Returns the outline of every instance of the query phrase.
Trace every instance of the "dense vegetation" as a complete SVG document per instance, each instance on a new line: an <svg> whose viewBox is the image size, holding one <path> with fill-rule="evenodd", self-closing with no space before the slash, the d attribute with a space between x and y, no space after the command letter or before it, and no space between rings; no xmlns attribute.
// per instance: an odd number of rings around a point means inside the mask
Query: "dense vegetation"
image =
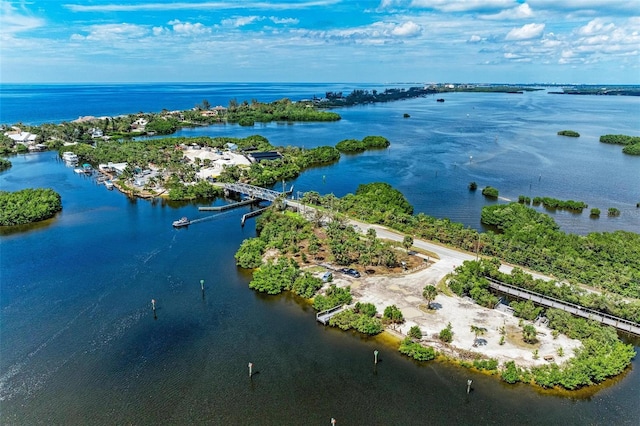
<svg viewBox="0 0 640 426"><path fill-rule="evenodd" d="M587 204L581 201L567 200L561 200L549 197L534 197L532 201L532 205L536 206L540 204L549 209L560 209L576 211L581 211L586 208L588 208Z"/></svg>
<svg viewBox="0 0 640 426"><path fill-rule="evenodd" d="M399 352L418 361L428 361L434 359L436 355L435 350L431 347L426 347L417 342L414 342L410 337L406 337L401 343L399 347Z"/></svg>
<svg viewBox="0 0 640 426"><path fill-rule="evenodd" d="M307 194L303 198L312 204L332 207L334 211L369 222L384 225L414 237L452 245L465 250L496 257L513 264L521 265L575 284L581 283L622 295L640 298L640 234L624 231L593 233L583 236L563 233L552 218L545 214L517 203L488 206L483 208L481 219L484 224L493 226L496 232L479 233L475 230L449 220L434 218L423 214L411 215L412 208L401 193L386 184L372 183L377 193L373 196L368 192L347 195L340 200L331 195L324 196L314 193L312 197Z"/></svg>
<svg viewBox="0 0 640 426"><path fill-rule="evenodd" d="M286 98L269 103L262 103L252 99L251 103L245 101L239 104L235 99L230 102L226 117L227 121L236 123L247 126L253 126L254 122L289 121L335 121L340 120L341 116L336 113L318 110L311 102L293 102Z"/></svg>
<svg viewBox="0 0 640 426"><path fill-rule="evenodd" d="M401 88L390 88L380 92L375 89L371 91L368 90L356 89L344 97L342 92L325 92L325 99L315 99L315 104L325 107L332 107L351 106L361 104L384 102L388 102L425 96L437 92L436 90L422 87L412 87L407 89Z"/></svg>
<svg viewBox="0 0 640 426"><path fill-rule="evenodd" d="M490 186L486 186L482 191L482 195L483 195L490 198L497 198L499 195L499 190L495 188Z"/></svg>
<svg viewBox="0 0 640 426"><path fill-rule="evenodd" d="M383 330L383 326L381 321L375 317L376 313L375 305L368 303L363 303L357 302L353 308L347 309L337 314L330 319L329 325L345 330L353 329L361 333L371 335L380 334Z"/></svg>
<svg viewBox="0 0 640 426"><path fill-rule="evenodd" d="M640 136L616 135L608 134L610 135L602 135L599 140L604 143L624 145L623 153L631 155L640 155Z"/></svg>
<svg viewBox="0 0 640 426"><path fill-rule="evenodd" d="M351 216L362 218L366 218L373 223L393 223L394 221L412 214L414 209L401 192L396 190L386 183L360 184L354 194L346 194L339 202L339 210Z"/></svg>
<svg viewBox="0 0 640 426"><path fill-rule="evenodd" d="M14 192L0 191L0 226L8 226L24 224L40 221L53 217L56 213L62 210L61 196L51 189L35 189L30 188Z"/></svg>
<svg viewBox="0 0 640 426"><path fill-rule="evenodd" d="M579 133L571 130L563 130L557 132L558 135L572 137L579 137L580 135Z"/></svg>
<svg viewBox="0 0 640 426"><path fill-rule="evenodd" d="M514 268L511 274L504 274L498 270L499 262L495 257L492 261L484 260L477 262L466 262L458 268L456 277L450 281L450 288L458 295L468 295L484 306L491 307L497 303L497 298L489 293L487 277L515 286L529 290L587 308L623 318L635 322L640 322L640 301L626 301L615 295L600 293L590 292L570 284L535 279L529 274L524 273L521 268ZM528 307L518 305L518 312L526 312L521 316L526 317L534 314L525 314L529 311Z"/></svg>
<svg viewBox="0 0 640 426"><path fill-rule="evenodd" d="M387 148L391 143L385 138L381 136L367 136L361 141L354 139L348 139L340 141L336 146L336 149L341 152L350 153L355 153L362 152L369 149L380 149Z"/></svg>
<svg viewBox="0 0 640 426"><path fill-rule="evenodd" d="M249 287L258 291L273 295L281 293L283 291L290 291L304 298L311 298L322 287L322 280L306 272L300 270L296 262L285 257L281 257L275 262L268 262L255 270L251 281Z"/></svg>
<svg viewBox="0 0 640 426"><path fill-rule="evenodd" d="M0 172L3 171L4 171L12 167L12 163L10 161L3 158L0 158Z"/></svg>
<svg viewBox="0 0 640 426"><path fill-rule="evenodd" d="M549 325L552 329L582 341L584 347L577 351L576 356L562 365L554 364L531 368L530 376L523 371L514 371L515 366L506 365L502 377L509 383L532 380L544 387L561 386L568 389L572 389L600 382L609 377L619 374L628 366L635 355L632 345L626 345L618 339L615 329L595 322L575 317L568 313L555 309L544 309L527 302L511 302L516 315L529 320L535 319L538 315L543 314L549 319ZM567 285L535 279L516 267L510 275L499 272L499 261L482 260L478 262L465 262L456 269L456 274L449 280L449 286L455 294L469 296L484 306L491 307L498 301L488 290L489 285L487 277L494 278L506 283L529 289L544 294L589 307L597 305L608 307L607 298L603 295L585 292ZM640 321L640 303L623 303L617 307L620 311L609 313L627 318L636 322ZM530 327L529 339L535 339L535 329Z"/></svg>
<svg viewBox="0 0 640 426"><path fill-rule="evenodd" d="M505 205L488 206L483 208L481 216L482 223L495 226L501 233L489 233L490 243L483 246L482 252L491 256L499 256L508 262L520 265L576 283L582 283L605 289L626 296L640 298L640 235L622 230L611 233L594 233L584 236L562 233L554 220L548 216L516 203Z"/></svg>

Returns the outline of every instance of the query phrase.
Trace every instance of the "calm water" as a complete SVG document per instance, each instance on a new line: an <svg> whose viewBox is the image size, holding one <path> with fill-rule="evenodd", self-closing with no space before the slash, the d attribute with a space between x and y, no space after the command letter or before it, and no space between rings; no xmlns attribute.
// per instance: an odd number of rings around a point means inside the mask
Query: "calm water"
<svg viewBox="0 0 640 426"><path fill-rule="evenodd" d="M561 396L540 393L528 386L507 386L496 380L442 364L416 365L383 342L317 326L312 310L291 297L263 297L248 289L249 275L234 268L233 254L243 239L254 236L253 226L239 227L242 208L182 230L171 229L170 222L180 216L199 217L196 206L171 207L160 202L133 201L73 173L50 153L12 157L13 168L0 175L1 190L49 186L62 194L64 210L56 218L20 234L4 230L0 240L0 419L2 424L188 424L328 424L331 416L346 424L635 424L640 390L638 363L612 386L603 386L592 393ZM639 159L623 156L618 147L600 146L596 138L603 133L639 134L637 99L555 97L540 95L453 95L442 105L429 98L339 111L345 117L340 123L320 124L268 125L250 129L230 125L197 130L214 135L264 134L272 143L311 146L333 144L344 138L380 134L392 140L392 149L344 158L333 167L310 170L294 182L297 189L341 194L353 191L359 182L386 180L406 193L418 211L456 218L476 227L483 196L465 191L469 179L499 187L504 197L515 197L529 189L542 195L580 199L598 207L620 206L623 213L619 219L585 220L584 216L555 215L564 227L583 232L591 230L626 229L638 232L639 222L635 207L640 179ZM583 136L577 140L555 137L561 128L577 129ZM372 350L379 349L382 362L374 370ZM253 362L258 373L249 380L247 362ZM474 391L467 397L466 379L474 379ZM157 301L157 320L149 307L152 297ZM291 86L290 94L304 91L298 86ZM200 290L200 280L205 279L205 295ZM202 100L200 91L191 104Z"/></svg>

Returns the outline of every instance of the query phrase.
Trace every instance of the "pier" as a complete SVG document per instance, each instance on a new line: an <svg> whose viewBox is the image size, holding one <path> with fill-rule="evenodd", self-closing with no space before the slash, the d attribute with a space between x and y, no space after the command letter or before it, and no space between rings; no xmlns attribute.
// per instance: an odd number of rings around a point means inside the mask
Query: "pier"
<svg viewBox="0 0 640 426"><path fill-rule="evenodd" d="M241 221L241 225L244 226L246 219L257 216L263 213L268 208L263 208L258 210L257 210L247 213L243 215Z"/></svg>
<svg viewBox="0 0 640 426"><path fill-rule="evenodd" d="M316 316L316 320L324 325L326 325L333 316L343 311L344 310L343 305L338 305L334 307L317 313Z"/></svg>
<svg viewBox="0 0 640 426"><path fill-rule="evenodd" d="M530 301L541 306L563 310L577 316L592 320L614 327L619 330L638 336L640 336L640 325L631 321L567 302L511 285L486 277L491 288L505 294Z"/></svg>
<svg viewBox="0 0 640 426"><path fill-rule="evenodd" d="M223 211L243 206L257 203L262 200L256 199L249 199L238 202L224 205L220 206L204 206L198 207L198 211Z"/></svg>

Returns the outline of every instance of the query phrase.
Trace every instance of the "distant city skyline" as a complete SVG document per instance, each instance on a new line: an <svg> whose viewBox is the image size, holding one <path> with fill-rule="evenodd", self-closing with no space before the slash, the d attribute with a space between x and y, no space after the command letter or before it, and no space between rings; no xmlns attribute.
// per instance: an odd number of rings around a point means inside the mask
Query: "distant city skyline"
<svg viewBox="0 0 640 426"><path fill-rule="evenodd" d="M245 82L340 82L381 83L404 82L614 84L640 84L640 2L623 0L277 0L164 1L160 0L48 0L14 1L0 0L0 82L7 83Z"/></svg>

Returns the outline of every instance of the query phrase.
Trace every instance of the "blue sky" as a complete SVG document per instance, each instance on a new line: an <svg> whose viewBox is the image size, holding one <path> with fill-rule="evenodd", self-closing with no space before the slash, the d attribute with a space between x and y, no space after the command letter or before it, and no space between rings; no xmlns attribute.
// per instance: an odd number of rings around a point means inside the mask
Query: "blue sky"
<svg viewBox="0 0 640 426"><path fill-rule="evenodd" d="M2 82L360 82L390 83L397 82L463 82L640 84L640 0L280 0L276 1L252 0L175 1L169 0L50 0L0 1L0 78Z"/></svg>

